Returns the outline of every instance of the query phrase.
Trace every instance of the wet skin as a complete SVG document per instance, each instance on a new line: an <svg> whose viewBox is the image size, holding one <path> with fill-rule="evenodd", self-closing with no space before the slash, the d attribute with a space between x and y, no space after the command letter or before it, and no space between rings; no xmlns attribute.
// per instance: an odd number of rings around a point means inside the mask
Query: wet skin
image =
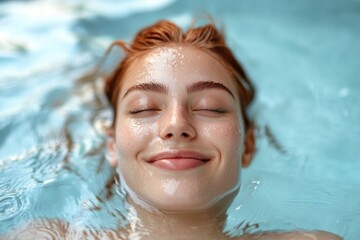
<svg viewBox="0 0 360 240"><path fill-rule="evenodd" d="M212 55L202 50L188 46L175 45L156 49L137 59L127 71L123 79L118 104L115 133L115 140L109 148L118 167L123 183L127 186L127 190L134 201L145 206L151 206L164 211L190 211L207 208L219 201L227 194L237 190L239 186L240 171L242 158L251 157L252 151L244 151L245 133L244 124L241 114L241 105L236 89L236 84L222 64Z"/></svg>

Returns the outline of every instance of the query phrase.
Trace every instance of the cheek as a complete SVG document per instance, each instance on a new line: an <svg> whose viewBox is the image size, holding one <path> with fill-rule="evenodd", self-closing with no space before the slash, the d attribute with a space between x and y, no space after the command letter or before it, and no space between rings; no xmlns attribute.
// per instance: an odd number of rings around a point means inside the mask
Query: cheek
<svg viewBox="0 0 360 240"><path fill-rule="evenodd" d="M125 184L127 191L131 192L134 191L138 193L141 192L142 186L144 182L144 176L148 176L146 170L141 163L142 160L138 158L138 154L146 148L149 144L153 138L156 128L155 124L145 124L141 122L136 120L128 119L129 120L118 121L116 131L116 143L118 163L118 170L121 177Z"/></svg>
<svg viewBox="0 0 360 240"><path fill-rule="evenodd" d="M227 161L224 161L225 166L224 167L229 174L233 176L236 182L239 175L240 170L241 166L241 157L243 150L243 131L241 125L237 120L233 122L228 124L226 129L225 127L223 132L224 138L225 145L222 146L224 150L223 158Z"/></svg>
<svg viewBox="0 0 360 240"><path fill-rule="evenodd" d="M240 180L241 157L242 151L243 139L243 135L241 121L240 123L236 118L228 120L215 125L208 128L204 133L207 134L206 138L211 140L213 145L217 150L220 157L220 161L216 162L215 171L213 175L215 182L212 184L215 186L212 191L217 191L219 194L225 191L231 191L239 186Z"/></svg>
<svg viewBox="0 0 360 240"><path fill-rule="evenodd" d="M212 141L214 145L222 154L231 155L237 155L242 152L243 138L243 134L241 122L236 119L225 120L219 123L210 124L204 128L202 132L204 137Z"/></svg>
<svg viewBox="0 0 360 240"><path fill-rule="evenodd" d="M217 139L221 139L222 143L219 146L223 160L222 164L224 169L229 173L231 172L233 174L238 173L240 170L241 157L243 149L243 134L241 129L241 125L237 122L233 121L235 122L227 123L224 127L222 133L222 139L219 135Z"/></svg>
<svg viewBox="0 0 360 240"><path fill-rule="evenodd" d="M147 146L149 142L153 137L157 130L156 124L148 124L141 121L132 119L126 120L117 122L116 133L116 144L118 149L118 153L120 156L120 161L124 161L135 160L137 154Z"/></svg>
<svg viewBox="0 0 360 240"><path fill-rule="evenodd" d="M127 120L118 122L117 125L118 126L116 131L117 137L117 142L126 147L130 146L135 145L140 142L145 138L153 134L153 124L145 124L139 120L129 119Z"/></svg>

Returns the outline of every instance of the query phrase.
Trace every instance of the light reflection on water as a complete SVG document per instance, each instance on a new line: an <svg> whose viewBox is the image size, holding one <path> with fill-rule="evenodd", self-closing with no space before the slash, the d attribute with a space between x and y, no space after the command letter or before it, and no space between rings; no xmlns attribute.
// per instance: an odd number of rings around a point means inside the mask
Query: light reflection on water
<svg viewBox="0 0 360 240"><path fill-rule="evenodd" d="M261 230L320 229L334 232L350 240L360 239L358 228L360 222L359 159L360 110L357 106L360 102L359 59L356 53L360 52L359 38L360 34L359 26L358 1L305 1L290 3L283 0L269 2L261 1L210 1L206 6L188 1L157 1L151 6L148 1L91 1L78 1L32 1L28 2L6 1L0 4L0 232L33 218L61 218L80 226L116 228L128 224L126 208L114 179L114 172L106 161L104 127L111 117L99 94L102 84L78 80L98 59L111 41L117 38L129 40L139 28L162 18L172 19L185 27L191 20L191 14L201 8L223 21L230 44L254 81L259 93L251 112L257 123L257 154L252 166L243 172L242 190L229 210L227 231L232 235Z"/></svg>

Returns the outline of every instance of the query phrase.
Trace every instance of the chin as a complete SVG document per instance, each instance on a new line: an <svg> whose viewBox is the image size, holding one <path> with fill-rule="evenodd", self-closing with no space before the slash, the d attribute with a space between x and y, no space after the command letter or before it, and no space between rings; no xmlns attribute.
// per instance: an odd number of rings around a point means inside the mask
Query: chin
<svg viewBox="0 0 360 240"><path fill-rule="evenodd" d="M164 193L158 193L147 199L148 200L146 205L150 205L153 208L158 210L162 212L195 212L199 211L200 212L212 209L217 209L222 208L225 212L235 197L238 192L239 187L235 187L227 191L218 193L204 193L191 191L189 192L180 191L175 194L171 195Z"/></svg>
<svg viewBox="0 0 360 240"><path fill-rule="evenodd" d="M211 208L211 207L216 201L212 199L211 200L201 199L197 199L191 198L193 199L185 200L181 200L177 199L177 200L172 199L172 201L158 201L161 199L157 199L157 202L154 203L157 209L163 212L193 212L200 211Z"/></svg>
<svg viewBox="0 0 360 240"><path fill-rule="evenodd" d="M123 177L122 182L128 195L134 203L141 207L151 211L172 212L200 212L206 210L225 206L228 207L238 192L240 185L239 176L235 177L230 180L224 182L220 181L215 182L208 179L206 182L205 177L191 176L189 174L186 176L177 177L173 176L171 178L164 176L160 178L150 178L146 181L143 179L138 179L138 181L133 181L132 177L128 185Z"/></svg>

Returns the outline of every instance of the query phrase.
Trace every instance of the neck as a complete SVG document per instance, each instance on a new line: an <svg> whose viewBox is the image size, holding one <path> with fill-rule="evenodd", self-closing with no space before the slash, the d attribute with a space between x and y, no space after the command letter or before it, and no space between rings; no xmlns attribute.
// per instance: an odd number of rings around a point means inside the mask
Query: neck
<svg viewBox="0 0 360 240"><path fill-rule="evenodd" d="M205 210L193 212L179 213L175 213L152 211L145 209L129 200L130 205L129 210L129 235L135 235L143 239L150 240L155 239L159 240L166 239L182 240L183 239L225 239L229 238L223 233L223 229L226 219L226 211L230 203L233 196L228 196L221 201L210 208Z"/></svg>

